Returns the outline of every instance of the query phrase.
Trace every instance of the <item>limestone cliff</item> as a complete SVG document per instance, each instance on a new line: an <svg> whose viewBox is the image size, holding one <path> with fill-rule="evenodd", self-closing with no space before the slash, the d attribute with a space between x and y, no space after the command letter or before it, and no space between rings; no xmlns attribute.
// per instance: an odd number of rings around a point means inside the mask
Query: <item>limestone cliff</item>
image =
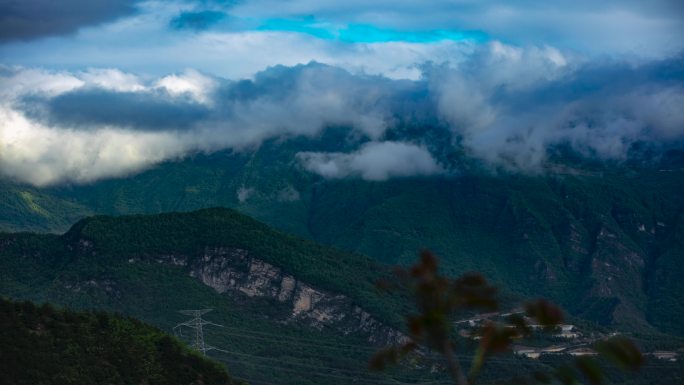
<svg viewBox="0 0 684 385"><path fill-rule="evenodd" d="M379 346L407 342L407 337L400 332L383 324L366 311L355 304L352 298L320 289L285 272L280 268L253 256L246 250L231 248L205 248L203 254L198 259L180 255L166 255L158 257L156 262L186 267L189 274L220 293L235 297L250 298L261 297L273 300L282 305L286 305L289 311L280 321L300 323L318 329L332 329L344 335L360 334L370 342Z"/></svg>

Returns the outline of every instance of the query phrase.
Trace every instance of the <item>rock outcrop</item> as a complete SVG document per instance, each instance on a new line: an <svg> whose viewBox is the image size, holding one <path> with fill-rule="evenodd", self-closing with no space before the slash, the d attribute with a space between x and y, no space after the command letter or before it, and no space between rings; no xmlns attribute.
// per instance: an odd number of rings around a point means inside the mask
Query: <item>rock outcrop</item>
<svg viewBox="0 0 684 385"><path fill-rule="evenodd" d="M301 323L317 329L333 329L344 335L356 334L361 335L371 343L379 345L400 344L408 340L404 334L383 324L366 311L358 306L347 296L320 289L285 272L280 268L255 257L245 250L230 248L206 248L199 258L190 258L178 255L167 255L158 257L156 262L182 266L188 269L190 275L222 294L252 298L261 297L271 299L286 306L289 310L281 321Z"/></svg>

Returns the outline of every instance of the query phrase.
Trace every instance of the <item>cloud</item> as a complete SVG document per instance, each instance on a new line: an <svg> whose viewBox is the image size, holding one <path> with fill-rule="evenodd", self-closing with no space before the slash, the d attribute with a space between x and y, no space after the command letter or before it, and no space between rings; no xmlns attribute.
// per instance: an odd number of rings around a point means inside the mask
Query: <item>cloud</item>
<svg viewBox="0 0 684 385"><path fill-rule="evenodd" d="M539 170L548 158L550 148L560 145L567 145L584 155L604 159L625 159L631 147L637 142L656 143L676 142L684 139L683 114L677 106L684 96L684 57L648 63L640 66L618 61L568 63L553 51L534 49L525 52L498 47L492 44L491 48L478 53L458 67L427 67L426 77L440 114L471 155L492 165L521 170Z"/></svg>
<svg viewBox="0 0 684 385"><path fill-rule="evenodd" d="M550 2L526 1L505 2L497 0L438 0L427 3L408 0L380 0L371 2L358 0L331 1L296 0L284 2L273 0L253 0L240 3L231 8L231 14L238 17L301 19L303 15L314 15L318 21L325 21L332 25L363 24L409 32L439 30L464 31L481 31L495 40L503 40L519 45L550 45L599 54L634 54L655 57L672 54L681 51L684 47L681 37L684 32L684 6L680 1L662 0L647 2L636 0L612 0L599 2L587 0L567 0Z"/></svg>
<svg viewBox="0 0 684 385"><path fill-rule="evenodd" d="M377 74L393 78L419 79L421 73L417 66L428 61L436 63L463 61L479 45L494 41L503 41L519 47L549 47L590 57L616 57L660 59L672 56L684 50L684 6L674 1L658 0L646 3L639 1L556 1L552 5L529 1L508 2L439 0L427 3L411 1L320 1L300 0L288 1L256 0L236 2L179 0L171 1L149 0L135 4L135 11L111 21L79 29L77 34L25 42L15 41L0 45L0 55L4 64L77 70L89 67L114 67L125 71L159 76L188 68L232 79L250 77L268 67L280 64L290 66L316 61L340 67L355 73Z"/></svg>
<svg viewBox="0 0 684 385"><path fill-rule="evenodd" d="M254 188L247 188L243 185L236 191L236 195L238 199L239 203L245 203L255 192Z"/></svg>
<svg viewBox="0 0 684 385"><path fill-rule="evenodd" d="M171 27L181 30L188 29L197 31L204 30L221 21L227 16L225 13L219 11L205 10L200 11L184 11L170 21Z"/></svg>
<svg viewBox="0 0 684 385"><path fill-rule="evenodd" d="M216 80L197 71L189 69L182 74L176 76L176 74L165 76L156 83L155 87L163 89L167 92L174 96L187 95L199 103L206 104L211 104L211 95L215 90L218 85Z"/></svg>
<svg viewBox="0 0 684 385"><path fill-rule="evenodd" d="M0 12L0 175L34 184L81 183L138 172L160 162L198 152L250 149L266 140L303 136L316 139L329 127L347 131L348 143L308 155L313 171L332 170L330 175L371 178L375 175L401 176L398 170L365 174L358 164L378 150L378 164L388 165L392 152L418 154L419 148L444 169L454 154L461 154L491 166L532 172L541 170L555 147L564 146L583 155L601 159L625 159L636 143L665 146L684 141L684 115L680 110L684 100L684 3L666 0L559 1L549 4L528 0L504 3L499 1L441 0L425 3L406 0L349 1L273 0L221 1L217 0L61 1L26 0L2 3Z"/></svg>
<svg viewBox="0 0 684 385"><path fill-rule="evenodd" d="M81 71L78 75L88 85L106 90L109 90L117 92L136 92L145 90L146 88L138 77L132 74L123 72L112 68L93 68L86 71Z"/></svg>
<svg viewBox="0 0 684 385"><path fill-rule="evenodd" d="M411 82L394 82L385 78L374 76L353 75L341 69L315 63L304 66L287 67L277 66L258 74L253 81L247 80L231 83L219 91L219 98L226 101L230 107L222 112L238 124L272 130L275 126L281 132L299 135L315 135L325 126L350 126L371 138L376 138L384 133L391 118L392 106L398 95L412 88Z"/></svg>
<svg viewBox="0 0 684 385"><path fill-rule="evenodd" d="M134 10L134 0L62 0L58 1L48 0L21 0L19 1L3 1L0 5L0 42L14 40L25 40L48 36L66 34L74 32L83 26L94 25L115 19L119 17L132 14Z"/></svg>
<svg viewBox="0 0 684 385"><path fill-rule="evenodd" d="M383 142L370 142L365 144L358 150L351 153L339 153L301 152L297 154L297 158L305 169L329 179L337 179L351 177L359 177L365 180L376 181L383 181L391 178L436 175L444 173L444 169L438 164L427 149L414 144L389 141Z"/></svg>
<svg viewBox="0 0 684 385"><path fill-rule="evenodd" d="M30 120L17 111L1 106L0 111L0 157L1 161L0 173L6 177L39 186L65 182L86 183L106 177L116 177L142 170L155 163L173 158L190 149L191 144L185 145L183 140L168 132L146 133L107 128L95 131L76 131L45 126Z"/></svg>
<svg viewBox="0 0 684 385"><path fill-rule="evenodd" d="M55 126L69 127L77 129L92 129L100 127L109 126L138 130L157 131L184 129L191 127L198 121L208 116L209 111L206 107L186 98L174 98L167 94L153 91L149 92L119 92L97 88L86 88L77 90L54 97L45 101L45 114L32 114L32 118L45 121L48 125ZM30 98L24 101L27 110L41 102L34 98Z"/></svg>
<svg viewBox="0 0 684 385"><path fill-rule="evenodd" d="M347 139L326 144L325 151L314 148L298 156L305 169L331 178L354 177L375 180L404 176L449 173L450 159L459 154L491 166L526 172L540 172L557 146L563 146L590 158L624 160L636 144L645 143L657 148L681 144L684 140L684 57L653 61L589 60L546 46L521 48L494 42L479 47L457 62L445 64L425 63L416 67L420 74L417 80L402 80L351 72L337 67L315 63L293 66L275 66L244 80L231 80L191 70L159 77L140 76L110 68L70 72L0 67L0 174L32 184L81 183L134 173L166 160L181 158L193 153L231 149L240 151L252 148L266 140L305 137L319 141L327 127L343 131Z"/></svg>
<svg viewBox="0 0 684 385"><path fill-rule="evenodd" d="M102 178L115 177L142 170L164 160L173 159L194 152L210 152L228 148L239 149L258 145L265 139L293 136L317 136L327 126L345 126L366 138L376 138L382 135L390 123L393 98L411 84L372 76L356 76L337 68L313 63L305 66L275 67L259 74L254 80L231 81L209 77L191 71L141 83L135 76L117 71L96 70L71 73L16 69L8 69L0 81L2 117L0 121L0 174L38 186L66 182L85 183ZM115 87L114 79L130 79L126 87Z"/></svg>
<svg viewBox="0 0 684 385"><path fill-rule="evenodd" d="M275 65L293 66L314 61L336 66L355 73L375 74L395 78L417 79L421 74L416 65L428 61L442 62L458 60L472 48L472 42L442 41L426 44L413 42L359 43L343 43L336 41L317 39L305 34L283 31L260 31L250 30L224 31L209 29L199 33L171 32L163 21L165 12L169 18L176 9L162 10L146 13L102 27L85 29L73 37L42 40L24 44L12 44L0 45L0 55L4 64L28 67L40 67L68 69L73 72L81 70L85 67L114 67L127 72L142 73L160 76L185 68L189 68L231 79L251 78L257 73Z"/></svg>
<svg viewBox="0 0 684 385"><path fill-rule="evenodd" d="M288 185L280 190L277 194L277 200L281 202L290 202L299 201L301 197L300 193L292 185Z"/></svg>

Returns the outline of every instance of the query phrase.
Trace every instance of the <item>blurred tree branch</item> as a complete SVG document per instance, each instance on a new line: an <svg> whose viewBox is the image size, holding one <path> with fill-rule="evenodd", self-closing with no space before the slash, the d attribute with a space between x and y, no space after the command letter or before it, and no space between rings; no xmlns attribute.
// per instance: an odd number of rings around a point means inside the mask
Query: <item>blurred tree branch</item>
<svg viewBox="0 0 684 385"><path fill-rule="evenodd" d="M454 322L457 314L466 314L476 311L498 312L499 304L497 288L489 284L483 276L477 273L470 273L454 279L438 274L438 259L428 250L420 254L419 262L407 270L398 267L396 274L400 281L407 286L412 294L417 313L406 316L410 340L403 345L390 347L376 353L369 362L372 369L381 370L389 364L395 364L409 353L428 348L438 352L444 357L449 374L457 385L473 385L485 362L491 355L509 351L513 341L530 336L533 329L530 319L546 331L552 331L564 321L562 309L548 301L541 299L525 303L524 314L510 314L503 322L485 321L476 333L480 340L466 375L456 355L457 346L452 339ZM559 382L563 384L575 384L583 378L593 385L601 385L604 376L595 358L583 356L549 373L535 373L532 377L534 381L544 383ZM624 369L637 370L643 362L642 355L632 341L623 337L615 337L597 343L595 348L598 354ZM392 286L382 281L378 287L391 290Z"/></svg>

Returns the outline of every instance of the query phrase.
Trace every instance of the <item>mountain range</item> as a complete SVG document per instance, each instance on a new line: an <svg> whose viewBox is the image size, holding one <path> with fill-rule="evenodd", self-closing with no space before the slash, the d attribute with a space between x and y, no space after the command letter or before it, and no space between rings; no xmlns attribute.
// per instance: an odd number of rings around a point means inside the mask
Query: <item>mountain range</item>
<svg viewBox="0 0 684 385"><path fill-rule="evenodd" d="M441 382L448 381L438 362L420 359L386 373L369 372L366 368L371 354L386 346L406 342L404 315L412 311L405 292L381 295L374 284L381 279L392 281L391 267L362 255L315 243L271 228L231 209L211 208L192 212L121 216L96 216L82 219L63 234L11 233L0 234L0 295L15 299L43 303L47 302L74 309L114 311L143 320L190 344L195 343L194 336L177 328L188 321L187 309L212 309L202 317L211 323L205 327L204 342L214 348L208 355L226 365L233 377L254 384L341 384L353 382L364 384ZM551 357L537 361L509 355L501 360L494 359L481 378L484 382L498 383L523 374L552 367L559 359ZM681 366L651 362L640 375L628 377L621 373L610 373L612 383L651 384L666 377L675 380L681 376ZM681 338L652 331L630 332L644 349L677 349L681 344ZM572 315L569 319L589 335L606 335L612 330Z"/></svg>
<svg viewBox="0 0 684 385"><path fill-rule="evenodd" d="M411 264L419 250L429 248L442 257L442 268L452 275L478 270L511 292L525 296L545 296L557 301L573 314L606 326L649 333L684 334L678 315L684 313L684 263L684 172L681 152L673 151L653 161L636 158L620 164L607 164L561 154L539 174L485 169L453 151L443 154L441 162L461 165L462 171L440 176L366 180L359 178L327 179L306 171L296 161L298 152L324 151L350 141L338 132L332 129L316 140L300 138L267 142L252 151L199 154L183 160L166 163L128 178L104 180L90 184L38 188L5 181L0 186L5 199L0 205L0 231L63 232L83 216L98 214L145 214L192 210L217 206L234 208L274 227L320 243L359 253L386 264Z"/></svg>

